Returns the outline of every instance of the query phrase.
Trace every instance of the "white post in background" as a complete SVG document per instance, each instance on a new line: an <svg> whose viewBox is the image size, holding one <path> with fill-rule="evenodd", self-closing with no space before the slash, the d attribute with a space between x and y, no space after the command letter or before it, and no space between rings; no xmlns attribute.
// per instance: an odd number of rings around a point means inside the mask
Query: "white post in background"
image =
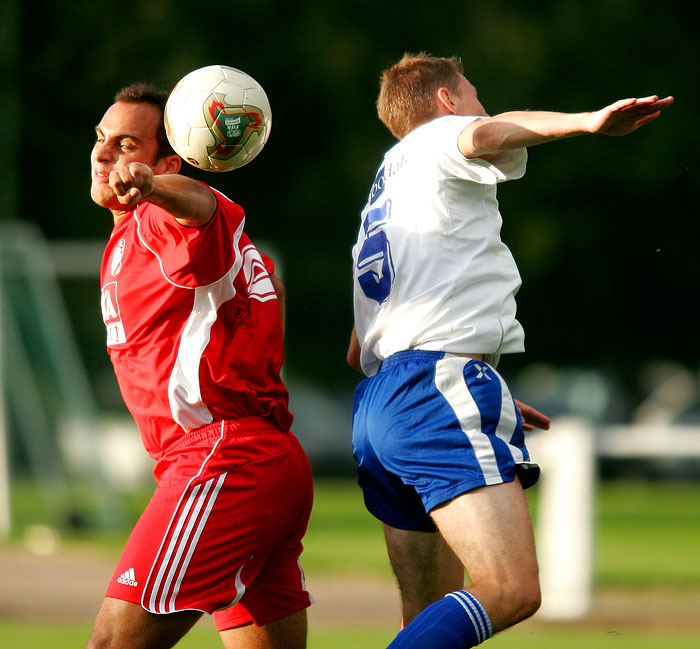
<svg viewBox="0 0 700 649"><path fill-rule="evenodd" d="M539 491L537 522L537 543L542 595L542 605L537 615L541 619L561 621L579 619L589 613L593 603L595 451L595 432L591 424L581 419L571 417L553 421L551 430L537 435L533 442L533 458L542 468Z"/></svg>

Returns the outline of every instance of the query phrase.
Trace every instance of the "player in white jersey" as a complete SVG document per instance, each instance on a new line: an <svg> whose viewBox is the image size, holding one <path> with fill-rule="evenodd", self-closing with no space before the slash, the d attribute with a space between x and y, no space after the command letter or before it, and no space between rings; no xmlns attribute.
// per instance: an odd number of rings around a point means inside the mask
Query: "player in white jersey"
<svg viewBox="0 0 700 649"><path fill-rule="evenodd" d="M459 133L479 117L450 115L433 121L411 132L387 153L374 181L370 198L362 214L362 227L354 255L357 283L355 294L356 325L363 341L361 361L364 372L369 375L375 374L381 361L396 352L411 349L458 352L479 350L492 354L524 351L524 334L515 317L515 293L520 285L520 277L511 253L499 238L501 220L496 199L496 183L524 176L527 157L526 149L517 149L507 163L498 167L481 159L466 160L457 147Z"/></svg>
<svg viewBox="0 0 700 649"><path fill-rule="evenodd" d="M500 239L501 218L496 197L496 184L524 176L527 157L526 147L583 134L625 135L656 119L674 98L625 99L591 113L513 112L488 117L458 60L408 54L383 74L378 104L379 117L400 141L385 156L372 186L353 253L355 322L347 362L368 376L356 390L353 418L353 443L359 479L369 511L384 522L388 551L401 591L404 629L389 646L393 649L446 649L471 647L536 612L541 600L531 520L523 491L537 479L539 468L530 462L522 430L550 425L547 417L514 399L494 367L501 354L524 351L524 333L516 318L515 296L521 280L511 253ZM463 590L464 568L472 584Z"/></svg>

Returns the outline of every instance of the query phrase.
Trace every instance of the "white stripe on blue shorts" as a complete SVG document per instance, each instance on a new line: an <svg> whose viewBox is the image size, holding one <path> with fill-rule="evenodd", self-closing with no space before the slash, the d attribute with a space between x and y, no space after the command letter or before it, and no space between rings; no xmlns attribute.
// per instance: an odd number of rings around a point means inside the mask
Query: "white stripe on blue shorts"
<svg viewBox="0 0 700 649"><path fill-rule="evenodd" d="M529 455L525 446L521 421L506 383L492 367L484 362L440 352L409 351L396 354L385 360L378 374L360 383L356 391L353 418L353 446L358 465L359 482L363 488L368 509L385 523L406 529L433 529L427 513L440 504L477 487L512 481L518 472L526 487L536 479L539 469L529 463ZM522 470L531 468L529 480L523 480Z"/></svg>
<svg viewBox="0 0 700 649"><path fill-rule="evenodd" d="M499 468L490 434L482 430L482 416L479 405L463 377L466 366L470 362L477 372L477 378L482 378L488 381L497 381L500 385L501 398L498 422L493 433L506 444L516 463L522 463L524 459L523 450L510 443L518 424L515 406L505 382L495 369L483 362L457 356L448 356L436 362L435 385L453 409L462 430L468 438L484 476L485 484L497 484L504 481Z"/></svg>

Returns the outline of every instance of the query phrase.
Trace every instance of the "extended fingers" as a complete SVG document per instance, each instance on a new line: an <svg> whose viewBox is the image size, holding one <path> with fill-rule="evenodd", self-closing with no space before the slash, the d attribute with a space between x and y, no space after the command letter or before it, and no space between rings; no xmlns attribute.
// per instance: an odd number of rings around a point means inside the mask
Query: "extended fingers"
<svg viewBox="0 0 700 649"><path fill-rule="evenodd" d="M661 111L673 103L673 96L660 99L655 95L641 98L632 98L620 100L593 114L592 126L590 132L595 132L613 136L626 135L655 120L659 115Z"/></svg>
<svg viewBox="0 0 700 649"><path fill-rule="evenodd" d="M521 415L524 429L530 431L536 427L544 430L548 430L551 423L550 418L533 407L515 399L515 403Z"/></svg>
<svg viewBox="0 0 700 649"><path fill-rule="evenodd" d="M634 130L657 119L660 115L662 110L668 106L673 102L672 96L661 101L656 96L639 100L633 105L630 106L620 112L621 117L630 129Z"/></svg>
<svg viewBox="0 0 700 649"><path fill-rule="evenodd" d="M671 104L674 100L674 96L668 96L664 98L659 98L656 94L648 97L635 99L637 103L643 104L647 103L659 107L665 107Z"/></svg>
<svg viewBox="0 0 700 649"><path fill-rule="evenodd" d="M674 97L670 96L660 100L658 96L654 95L648 97L629 100L625 100L625 105L620 106L619 111L632 114L648 115L659 112L673 103Z"/></svg>

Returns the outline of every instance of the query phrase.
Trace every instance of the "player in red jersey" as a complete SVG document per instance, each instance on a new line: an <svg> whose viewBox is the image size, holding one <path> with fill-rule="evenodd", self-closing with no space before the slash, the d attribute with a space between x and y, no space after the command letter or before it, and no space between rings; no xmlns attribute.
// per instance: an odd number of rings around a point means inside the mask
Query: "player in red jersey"
<svg viewBox="0 0 700 649"><path fill-rule="evenodd" d="M243 231L245 217L242 208L205 184L179 174L181 159L170 149L163 129L163 109L168 94L150 86L134 85L121 91L96 128L97 137L91 156L93 201L111 211L115 224L104 255L101 272L102 302L108 349L125 402L136 421L147 453L155 460L156 492L134 529L107 590L87 648L171 648L205 612L212 615L225 647L303 649L306 644L306 609L310 603L299 560L312 502L311 470L305 454L292 432L287 392L279 376L283 353L281 282L274 278L272 262L260 254Z"/></svg>

